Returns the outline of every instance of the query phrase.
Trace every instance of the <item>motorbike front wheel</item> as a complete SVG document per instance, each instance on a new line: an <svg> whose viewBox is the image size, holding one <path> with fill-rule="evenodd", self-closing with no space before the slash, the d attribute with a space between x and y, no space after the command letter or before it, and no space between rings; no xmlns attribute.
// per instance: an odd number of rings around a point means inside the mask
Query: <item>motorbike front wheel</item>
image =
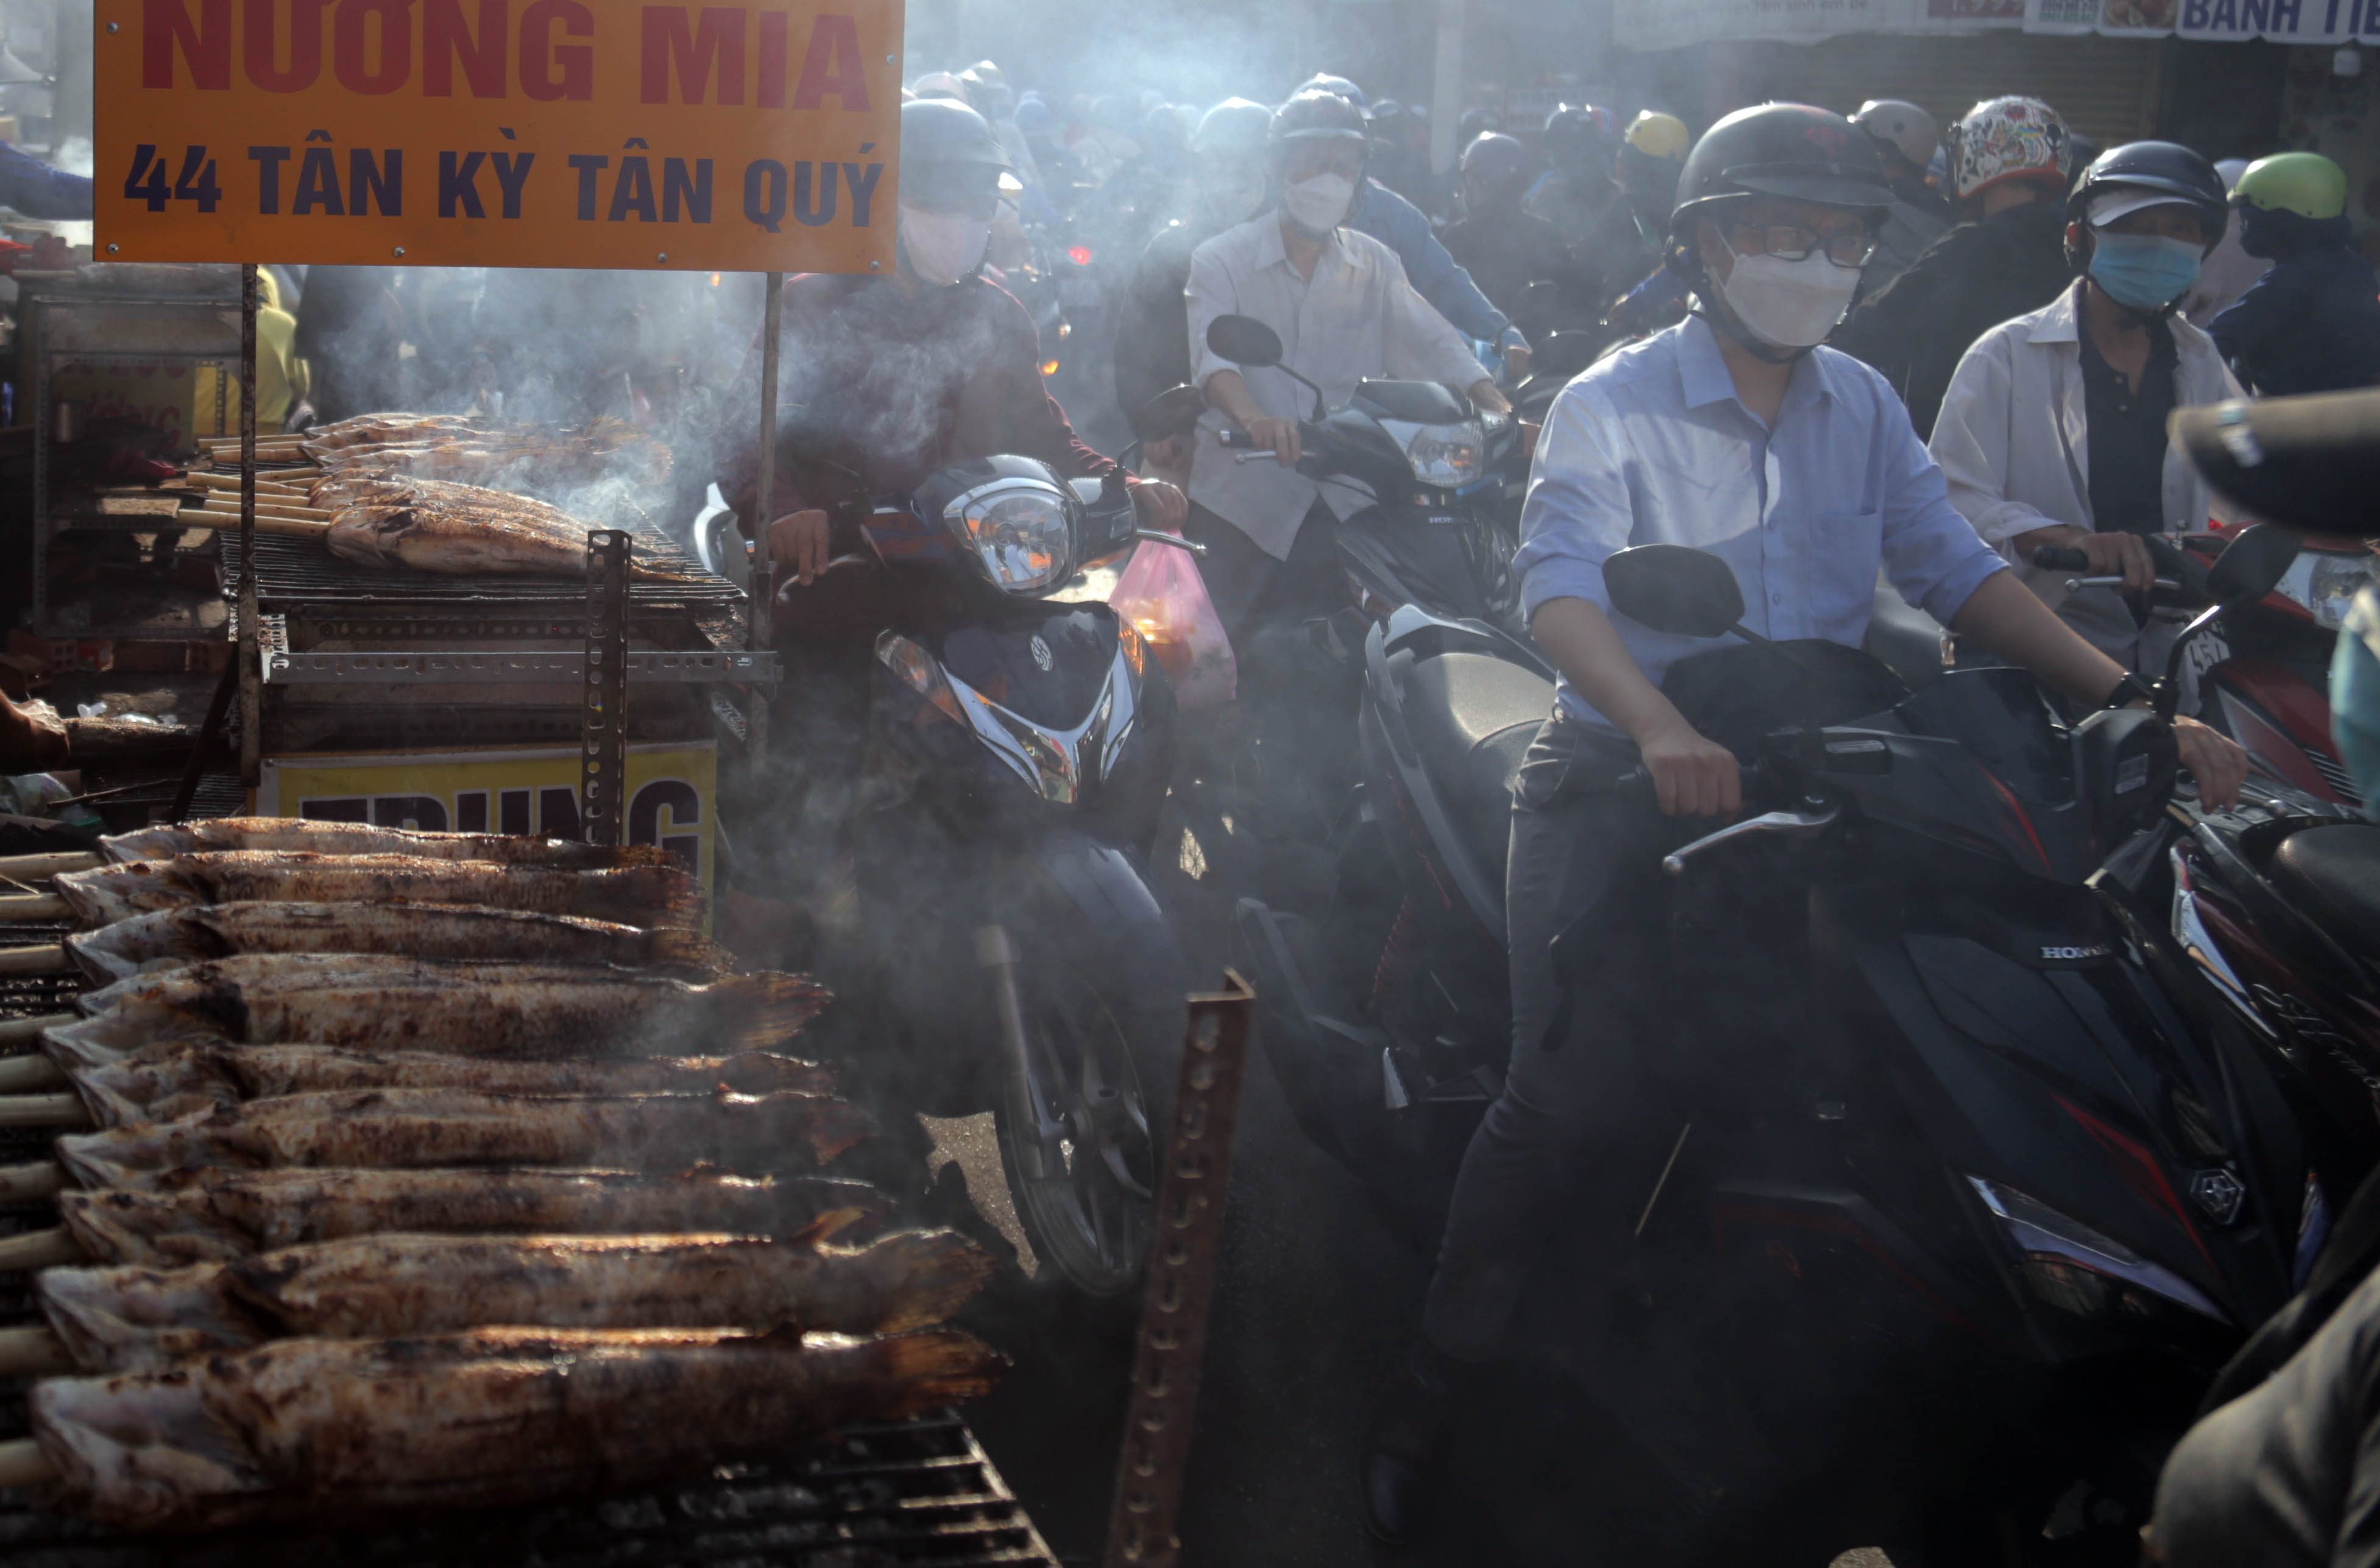
<svg viewBox="0 0 2380 1568"><path fill-rule="evenodd" d="M1119 1295L1136 1283L1149 1246L1159 1160L1184 1015L1181 998L1132 996L1111 971L1046 951L1029 951L1017 976L1027 1051L1026 1073L1005 1075L996 1111L999 1145L1018 1219L1038 1260L1085 1295Z"/></svg>

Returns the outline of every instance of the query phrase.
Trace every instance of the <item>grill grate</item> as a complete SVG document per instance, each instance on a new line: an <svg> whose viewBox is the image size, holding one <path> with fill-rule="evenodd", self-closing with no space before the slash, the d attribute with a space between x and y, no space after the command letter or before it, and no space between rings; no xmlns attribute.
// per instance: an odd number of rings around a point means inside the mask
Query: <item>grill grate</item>
<svg viewBox="0 0 2380 1568"><path fill-rule="evenodd" d="M367 606L383 610L467 608L491 610L509 606L550 605L566 608L575 619L584 614L587 590L583 577L502 574L455 576L369 566L333 556L312 541L263 534L254 541L260 602L265 608ZM685 582L636 581L630 587L631 603L639 607L740 604L746 594L730 581L709 572L660 534L638 531L635 545L637 562L692 579ZM240 581L236 550L223 552L227 599L237 600Z"/></svg>

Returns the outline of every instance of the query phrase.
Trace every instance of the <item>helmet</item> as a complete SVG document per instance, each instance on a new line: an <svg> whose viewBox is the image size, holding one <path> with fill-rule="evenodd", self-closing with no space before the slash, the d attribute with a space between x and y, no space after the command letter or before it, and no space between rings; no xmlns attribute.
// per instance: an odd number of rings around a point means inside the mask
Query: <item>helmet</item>
<svg viewBox="0 0 2380 1568"><path fill-rule="evenodd" d="M1401 102L1392 98L1384 98L1369 104L1369 117L1376 122L1393 122L1403 117L1408 111Z"/></svg>
<svg viewBox="0 0 2380 1568"><path fill-rule="evenodd" d="M1500 115L1493 108L1475 107L1463 111L1458 122L1457 145L1465 147L1479 135L1490 132L1501 132L1504 128Z"/></svg>
<svg viewBox="0 0 2380 1568"><path fill-rule="evenodd" d="M1610 159L1615 153L1619 140L1616 117L1608 110L1596 105L1560 104L1548 114L1541 130L1539 152L1555 167Z"/></svg>
<svg viewBox="0 0 2380 1568"><path fill-rule="evenodd" d="M2071 137L2061 117L2046 103L2030 97L2003 97L1979 103L1951 129L1949 164L1954 195L1962 201L2003 181L2022 178L2056 185L2062 189L2072 168Z"/></svg>
<svg viewBox="0 0 2380 1568"><path fill-rule="evenodd" d="M2248 160L2234 158L2216 161L2214 166L2223 180L2227 190L2235 190L2238 181L2249 165Z"/></svg>
<svg viewBox="0 0 2380 1568"><path fill-rule="evenodd" d="M2209 250L2220 240L2228 225L2228 212L2221 179L2208 160L2186 147L2164 141L2136 141L2103 152L2076 180L2066 203L2069 223L2082 225L2086 236L2093 225L2092 209L2101 196L2120 195L2136 198L2098 217L2099 223L2141 207L2179 202L2193 208L2201 219ZM2074 243L2068 246L2068 261L2079 270L2089 261L2087 243Z"/></svg>
<svg viewBox="0 0 2380 1568"><path fill-rule="evenodd" d="M1875 213L1889 210L1894 199L1875 141L1855 130L1845 117L1811 105L1773 103L1736 111L1714 124L1694 146L1682 171L1669 226L1672 239L1687 238L1689 215L1698 208L1753 195L1770 195Z"/></svg>
<svg viewBox="0 0 2380 1568"><path fill-rule="evenodd" d="M948 72L934 72L919 77L912 87L918 99L941 99L965 102L965 86L957 76Z"/></svg>
<svg viewBox="0 0 2380 1568"><path fill-rule="evenodd" d="M1318 73L1298 86L1293 92L1293 98L1312 91L1320 91L1340 97L1360 108L1367 107L1368 100L1361 88L1345 77Z"/></svg>
<svg viewBox="0 0 2380 1568"><path fill-rule="evenodd" d="M1191 141L1191 150L1196 154L1260 152L1266 145L1274 114L1258 103L1234 96L1213 106L1200 118Z"/></svg>
<svg viewBox="0 0 2380 1568"><path fill-rule="evenodd" d="M1459 168L1465 184L1475 183L1486 188L1516 188L1527 177L1530 166L1529 152L1516 138L1490 131L1475 138L1462 152Z"/></svg>
<svg viewBox="0 0 2380 1568"><path fill-rule="evenodd" d="M930 207L950 201L981 195L996 188L1000 176L1012 172L1010 158L982 115L961 101L923 96L902 105L900 126L900 179L902 199Z"/></svg>
<svg viewBox="0 0 2380 1568"><path fill-rule="evenodd" d="M1939 128L1933 116L1918 106L1901 100L1867 101L1850 119L1882 143L1893 148L1911 166L1922 170L1927 165L1939 143Z"/></svg>
<svg viewBox="0 0 2380 1568"><path fill-rule="evenodd" d="M2314 221L2335 219L2346 213L2347 186L2345 172L2333 161L2316 152L2291 152L2258 159L2240 175L2230 195L2234 204L2267 212L2286 212Z"/></svg>
<svg viewBox="0 0 2380 1568"><path fill-rule="evenodd" d="M970 103L989 117L1008 110L1014 102L1002 71L992 61L983 60L959 73L957 79Z"/></svg>
<svg viewBox="0 0 2380 1568"><path fill-rule="evenodd" d="M1688 153L1693 139L1684 122L1668 114L1647 110L1639 113L1627 128L1623 139L1625 145L1649 157L1682 163Z"/></svg>
<svg viewBox="0 0 2380 1568"><path fill-rule="evenodd" d="M1295 140L1344 140L1364 147L1369 145L1363 110L1340 93L1311 89L1300 91L1272 114L1268 140L1278 147Z"/></svg>

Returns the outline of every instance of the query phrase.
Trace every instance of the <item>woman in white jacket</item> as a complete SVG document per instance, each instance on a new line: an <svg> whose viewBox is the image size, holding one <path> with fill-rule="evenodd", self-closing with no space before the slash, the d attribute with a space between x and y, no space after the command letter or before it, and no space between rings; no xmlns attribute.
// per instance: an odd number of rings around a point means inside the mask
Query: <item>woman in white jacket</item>
<svg viewBox="0 0 2380 1568"><path fill-rule="evenodd" d="M2148 142L2116 148L2092 164L2069 198L2068 255L2082 274L2073 288L2045 308L1991 329L1970 348L1952 377L1929 447L1948 480L1951 503L2080 635L2131 670L2160 674L2172 632L2135 612L2155 574L2142 535L2200 529L2227 511L2164 433L2172 408L2239 397L2241 391L2209 338L2175 311L2228 219L2220 176L2199 155L2175 144ZM2070 572L2035 569L2031 553L2043 544L2081 548L2091 561L2090 575L2124 577L2125 588L2063 591Z"/></svg>

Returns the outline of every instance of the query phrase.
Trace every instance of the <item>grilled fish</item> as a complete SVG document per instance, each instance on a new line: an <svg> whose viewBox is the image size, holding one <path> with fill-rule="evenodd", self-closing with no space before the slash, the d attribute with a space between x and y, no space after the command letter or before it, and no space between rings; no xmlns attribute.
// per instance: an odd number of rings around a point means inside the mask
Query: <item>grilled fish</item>
<svg viewBox="0 0 2380 1568"><path fill-rule="evenodd" d="M203 1173L164 1191L66 1191L57 1196L63 1221L91 1257L110 1262L165 1267L196 1260L220 1260L310 1243L393 1233L477 1234L631 1234L719 1229L739 1234L822 1238L849 1230L865 1234L890 1218L891 1199L864 1183L818 1176L752 1178L704 1172L667 1177L616 1171L436 1169L394 1171L301 1170Z"/></svg>
<svg viewBox="0 0 2380 1568"><path fill-rule="evenodd" d="M483 860L568 869L593 869L675 863L674 857L653 845L601 846L561 840L492 833L434 833L329 820L261 817L234 817L159 825L100 838L98 850L109 863L167 859L196 853L247 850L315 853L340 856L401 854L439 860Z"/></svg>
<svg viewBox="0 0 2380 1568"><path fill-rule="evenodd" d="M201 1529L256 1520L346 1522L449 1508L514 1505L588 1490L617 1490L703 1474L716 1465L813 1440L851 1421L899 1418L989 1391L1003 1360L965 1332L934 1331L868 1340L781 1332L757 1336L701 1329L571 1331L514 1328L414 1339L281 1341L244 1353L199 1358L166 1373L48 1380L34 1386L30 1404L35 1438L61 1473L49 1501L107 1525L130 1529Z"/></svg>
<svg viewBox="0 0 2380 1568"><path fill-rule="evenodd" d="M600 416L576 427L504 423L468 417L395 413L360 416L308 432L299 450L330 471L357 467L398 468L467 480L481 474L479 483L575 484L613 474L638 482L657 483L666 479L673 460L669 447L628 421Z"/></svg>
<svg viewBox="0 0 2380 1568"><path fill-rule="evenodd" d="M385 472L334 475L315 486L312 504L334 513L323 541L333 554L366 565L457 575L492 573L584 576L589 530L601 527L540 501L483 486ZM686 580L639 563L633 575L648 580Z"/></svg>
<svg viewBox="0 0 2380 1568"><path fill-rule="evenodd" d="M445 861L407 855L319 855L302 852L249 850L192 853L168 861L136 861L59 874L53 882L79 923L95 927L154 910L247 901L468 905L608 920L642 927L698 927L703 899L698 881L674 862L596 869L577 869L479 861Z"/></svg>
<svg viewBox="0 0 2380 1568"><path fill-rule="evenodd" d="M472 906L429 904L347 904L293 901L233 903L152 911L64 939L68 955L93 983L105 984L151 969L238 954L308 953L399 954L430 959L522 960L612 965L708 978L734 968L726 951L693 931L674 926L650 930L606 921Z"/></svg>
<svg viewBox="0 0 2380 1568"><path fill-rule="evenodd" d="M36 1301L79 1367L92 1372L160 1371L190 1355L242 1349L282 1338L365 1339L528 1322L549 1328L636 1329L710 1325L858 1333L900 1332L944 1321L988 1281L991 1256L957 1232L892 1232L855 1247L728 1234L475 1236L379 1234L166 1270L133 1266L49 1269L35 1278Z"/></svg>
<svg viewBox="0 0 2380 1568"><path fill-rule="evenodd" d="M599 1166L669 1174L706 1165L749 1173L822 1165L874 1132L872 1118L841 1100L805 1094L613 1097L508 1098L443 1089L395 1088L303 1095L255 1101L167 1124L145 1124L57 1138L55 1151L71 1180L88 1189L161 1190L185 1172L285 1168L411 1169L478 1165Z"/></svg>
<svg viewBox="0 0 2380 1568"><path fill-rule="evenodd" d="M99 1127L168 1121L236 1104L306 1093L396 1088L455 1089L506 1096L700 1094L725 1088L747 1094L778 1092L831 1093L835 1080L830 1069L765 1051L717 1057L567 1061L516 1061L417 1051L360 1052L317 1045L194 1045L159 1044L112 1062L72 1069L68 1079Z"/></svg>

